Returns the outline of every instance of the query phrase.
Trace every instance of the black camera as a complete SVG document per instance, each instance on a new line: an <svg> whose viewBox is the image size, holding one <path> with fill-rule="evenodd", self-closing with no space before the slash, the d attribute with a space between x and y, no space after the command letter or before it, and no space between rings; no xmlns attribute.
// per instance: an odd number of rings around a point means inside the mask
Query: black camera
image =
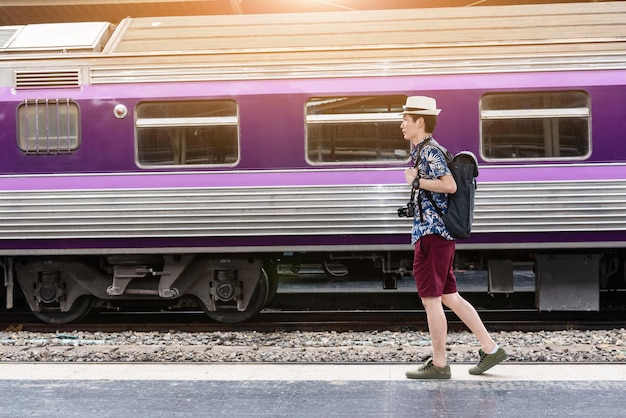
<svg viewBox="0 0 626 418"><path fill-rule="evenodd" d="M412 202L407 202L406 207L402 207L397 209L397 213L398 217L414 217L415 213L415 204Z"/></svg>

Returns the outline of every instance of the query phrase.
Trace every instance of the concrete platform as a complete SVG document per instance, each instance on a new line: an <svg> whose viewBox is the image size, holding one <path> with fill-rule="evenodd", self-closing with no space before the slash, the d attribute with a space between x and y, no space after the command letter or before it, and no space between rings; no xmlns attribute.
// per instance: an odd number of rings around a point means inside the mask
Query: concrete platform
<svg viewBox="0 0 626 418"><path fill-rule="evenodd" d="M622 417L626 408L626 364L585 365L581 364L501 364L480 377L468 375L469 364L451 364L453 379L446 381L422 381L405 379L404 372L417 366L413 364L235 364L231 363L199 364L166 364L134 363L130 364L20 363L0 363L0 417L9 417L226 417L534 417L547 416Z"/></svg>

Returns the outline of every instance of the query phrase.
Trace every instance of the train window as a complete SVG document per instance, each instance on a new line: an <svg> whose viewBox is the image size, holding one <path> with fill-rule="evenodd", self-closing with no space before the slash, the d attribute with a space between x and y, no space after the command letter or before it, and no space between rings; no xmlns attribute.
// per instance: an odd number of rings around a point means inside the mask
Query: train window
<svg viewBox="0 0 626 418"><path fill-rule="evenodd" d="M316 97L309 100L306 105L306 137L307 159L312 164L341 163L370 163L393 162L404 163L408 160L409 144L402 136L400 129L402 107L406 101L406 96L391 96Z"/></svg>
<svg viewBox="0 0 626 418"><path fill-rule="evenodd" d="M25 101L17 108L18 128L18 147L28 154L68 154L79 147L79 121L77 104L67 99L34 99Z"/></svg>
<svg viewBox="0 0 626 418"><path fill-rule="evenodd" d="M546 159L584 159L590 154L590 109L588 93L581 91L547 91L543 92L505 93L486 94L482 97L480 105L481 127L481 151L485 160L525 159L529 160Z"/></svg>
<svg viewBox="0 0 626 418"><path fill-rule="evenodd" d="M233 166L239 161L239 136L237 104L231 100L209 100L205 101L175 101L145 102L137 105L136 116L137 160L143 166L201 165L220 166Z"/></svg>

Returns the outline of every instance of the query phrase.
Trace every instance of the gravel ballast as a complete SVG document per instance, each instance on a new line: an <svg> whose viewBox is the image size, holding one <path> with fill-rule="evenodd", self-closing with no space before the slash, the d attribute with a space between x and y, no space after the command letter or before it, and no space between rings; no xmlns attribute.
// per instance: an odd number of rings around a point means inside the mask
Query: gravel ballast
<svg viewBox="0 0 626 418"><path fill-rule="evenodd" d="M198 332L140 332L130 331L118 333L88 332L79 331L67 333L40 333L8 330L0 333L0 362L256 362L347 362L351 363L388 362L422 362L432 354L428 332L416 331L311 332L297 331L271 332L242 331ZM579 330L524 332L517 331L492 333L493 338L509 353L509 361L526 362L626 362L626 329L608 330ZM464 331L448 333L448 362L475 362L478 358L478 342L472 334Z"/></svg>

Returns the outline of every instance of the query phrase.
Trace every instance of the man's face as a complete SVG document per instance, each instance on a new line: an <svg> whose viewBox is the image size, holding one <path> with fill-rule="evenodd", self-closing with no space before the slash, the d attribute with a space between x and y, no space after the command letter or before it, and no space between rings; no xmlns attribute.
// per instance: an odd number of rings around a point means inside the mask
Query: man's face
<svg viewBox="0 0 626 418"><path fill-rule="evenodd" d="M408 140L414 140L419 135L418 124L422 118L418 118L415 122L411 116L406 114L403 116L403 121L401 125L401 129L405 139Z"/></svg>

